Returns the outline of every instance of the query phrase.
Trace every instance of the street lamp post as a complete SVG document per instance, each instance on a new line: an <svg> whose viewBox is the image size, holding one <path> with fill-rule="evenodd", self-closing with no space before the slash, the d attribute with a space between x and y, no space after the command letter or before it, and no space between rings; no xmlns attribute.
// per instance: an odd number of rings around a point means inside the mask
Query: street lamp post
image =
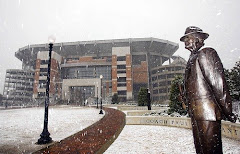
<svg viewBox="0 0 240 154"><path fill-rule="evenodd" d="M85 105L86 97L85 99L86 95L85 97L86 93L86 89L84 87L84 96L83 94L84 98L83 97L84 101L84 107Z"/></svg>
<svg viewBox="0 0 240 154"><path fill-rule="evenodd" d="M97 85L97 109L98 109L98 85ZM97 83L98 84L98 83Z"/></svg>
<svg viewBox="0 0 240 154"><path fill-rule="evenodd" d="M101 86L100 90L101 88L100 92L101 98L101 100L100 104L101 102L100 106L100 110L99 114L103 114L102 107L102 90L103 86L102 85L102 81L103 75L100 75Z"/></svg>
<svg viewBox="0 0 240 154"><path fill-rule="evenodd" d="M148 110L151 110L151 95L149 89L147 89L147 102Z"/></svg>
<svg viewBox="0 0 240 154"><path fill-rule="evenodd" d="M52 138L50 137L50 133L48 131L48 114L49 98L50 76L51 63L51 59L53 44L54 43L56 38L54 36L50 36L48 39L49 43L49 54L48 71L46 87L46 90L45 105L44 123L44 127L42 133L40 134L40 138L39 138L37 143L40 144L46 144L52 142Z"/></svg>
<svg viewBox="0 0 240 154"><path fill-rule="evenodd" d="M9 90L7 90L7 98L5 104L5 108L8 108L8 102Z"/></svg>

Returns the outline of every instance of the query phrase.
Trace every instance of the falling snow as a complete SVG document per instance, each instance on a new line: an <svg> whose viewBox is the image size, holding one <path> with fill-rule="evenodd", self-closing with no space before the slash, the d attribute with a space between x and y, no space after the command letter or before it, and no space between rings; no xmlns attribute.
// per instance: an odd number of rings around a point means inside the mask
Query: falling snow
<svg viewBox="0 0 240 154"><path fill-rule="evenodd" d="M217 16L221 15L222 14L220 9L217 14Z"/></svg>

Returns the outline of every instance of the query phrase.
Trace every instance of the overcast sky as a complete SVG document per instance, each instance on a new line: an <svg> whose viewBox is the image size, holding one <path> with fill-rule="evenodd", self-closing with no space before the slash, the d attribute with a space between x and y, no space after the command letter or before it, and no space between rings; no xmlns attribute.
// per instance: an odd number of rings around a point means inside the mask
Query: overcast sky
<svg viewBox="0 0 240 154"><path fill-rule="evenodd" d="M202 28L204 32L210 33L210 37L205 42L206 46L210 46L216 49L223 63L224 67L228 68L232 68L236 61L240 60L240 22L239 18L240 12L240 0L87 0L83 1L79 0L0 0L0 93L3 93L3 85L5 78L6 69L10 69L21 68L21 62L13 54L20 48L30 44L34 44L47 43L48 36L52 34L56 35L56 42L65 42L94 40L153 37L162 39L166 39L173 42L179 43L179 50L174 54L184 57L187 61L189 54L188 50L184 49L184 44L178 40L184 33L187 26L193 25Z"/></svg>

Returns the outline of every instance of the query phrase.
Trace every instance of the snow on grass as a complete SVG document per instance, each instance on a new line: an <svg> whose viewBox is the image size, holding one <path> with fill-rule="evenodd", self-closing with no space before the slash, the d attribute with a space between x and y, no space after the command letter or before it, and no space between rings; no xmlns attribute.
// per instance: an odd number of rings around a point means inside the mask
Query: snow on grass
<svg viewBox="0 0 240 154"><path fill-rule="evenodd" d="M27 153L35 151L45 146L37 145L35 144L40 137L40 135L43 129L44 115L44 108L42 107L40 108L32 108L18 109L4 110L0 110L0 153L6 153L4 152L13 153ZM49 136L55 141L59 141L87 127L101 119L104 115L99 115L99 110L92 108L74 107L67 106L63 107L49 107L49 114L48 129L51 135Z"/></svg>
<svg viewBox="0 0 240 154"><path fill-rule="evenodd" d="M189 154L195 154L195 150L193 141L192 132L190 129L179 128L173 127L160 126L140 125L126 125L123 130L119 136L115 141L107 150L104 154L113 154L111 153L118 154L122 153L133 154L139 153L150 154L182 154L180 153ZM240 141L236 141L228 138L223 138L223 149L224 153L229 154L240 154L240 146L239 148Z"/></svg>

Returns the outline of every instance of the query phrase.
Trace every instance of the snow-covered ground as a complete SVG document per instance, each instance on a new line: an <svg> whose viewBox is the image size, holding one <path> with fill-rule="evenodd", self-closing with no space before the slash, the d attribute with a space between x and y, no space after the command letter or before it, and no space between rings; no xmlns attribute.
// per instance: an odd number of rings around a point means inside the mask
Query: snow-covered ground
<svg viewBox="0 0 240 154"><path fill-rule="evenodd" d="M46 145L41 146L35 144L39 138L43 128L44 116L44 110L43 106L38 108L11 109L9 110L0 110L0 153L29 153L40 149ZM49 116L48 129L51 135L49 136L55 141L59 141L87 127L99 120L104 116L99 114L99 110L92 108L75 107L65 106L58 107L49 107Z"/></svg>
<svg viewBox="0 0 240 154"><path fill-rule="evenodd" d="M159 126L139 125L126 125L122 132L116 140L105 153L107 154L126 153L142 153L179 154L183 153L188 154L195 153L191 130L179 128ZM43 128L44 108L28 108L20 109L0 110L0 153L30 153L44 147L35 144L39 138ZM99 115L99 110L92 108L61 106L63 107L50 107L49 112L49 124L48 129L51 134L51 136L54 141L59 141L81 130L94 123L103 117L103 115ZM223 138L223 147L224 153L231 154L240 154L240 141L230 140L232 139Z"/></svg>
<svg viewBox="0 0 240 154"><path fill-rule="evenodd" d="M131 154L138 154L142 153L147 154L149 153L154 154L191 154L195 154L194 144L193 142L192 131L188 129L172 127L161 126L139 125L126 125L123 130L119 136L115 141L107 150L104 154L124 154L122 153ZM222 138L224 154L240 154L240 141L238 141L226 138Z"/></svg>

